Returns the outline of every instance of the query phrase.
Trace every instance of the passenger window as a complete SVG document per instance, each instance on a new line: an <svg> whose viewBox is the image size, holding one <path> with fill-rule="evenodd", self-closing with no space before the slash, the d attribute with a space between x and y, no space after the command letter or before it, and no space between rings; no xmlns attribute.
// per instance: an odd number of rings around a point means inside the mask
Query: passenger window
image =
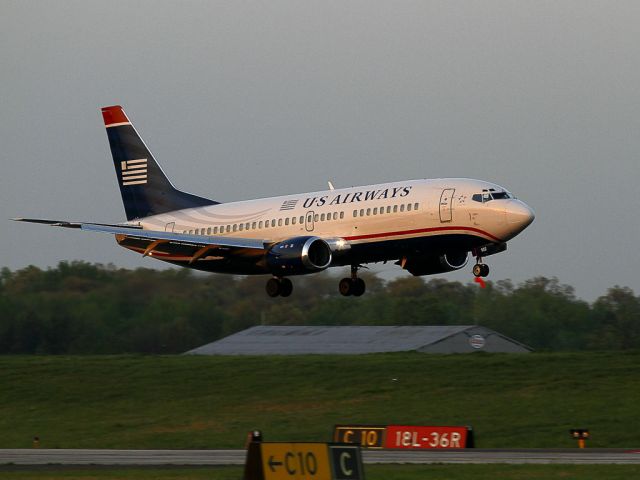
<svg viewBox="0 0 640 480"><path fill-rule="evenodd" d="M391 213L391 206L387 206L386 213Z"/></svg>
<svg viewBox="0 0 640 480"><path fill-rule="evenodd" d="M289 217L285 218L285 225L288 226L290 221Z"/></svg>
<svg viewBox="0 0 640 480"><path fill-rule="evenodd" d="M282 225L282 218L279 218L278 221L278 226L281 227Z"/></svg>
<svg viewBox="0 0 640 480"><path fill-rule="evenodd" d="M401 205L400 206L400 212L404 212L404 204L403 204Z"/></svg>
<svg viewBox="0 0 640 480"><path fill-rule="evenodd" d="M292 221L292 225L295 225L296 223L297 217L293 217L291 221Z"/></svg>
<svg viewBox="0 0 640 480"><path fill-rule="evenodd" d="M259 221L258 228L261 229L263 228L263 221Z"/></svg>
<svg viewBox="0 0 640 480"><path fill-rule="evenodd" d="M244 225L245 224L239 224L239 231L243 231Z"/></svg>
<svg viewBox="0 0 640 480"><path fill-rule="evenodd" d="M211 227L208 227L207 230L207 235L211 235Z"/></svg>
<svg viewBox="0 0 640 480"><path fill-rule="evenodd" d="M233 227L233 232L236 232L237 230L237 224L234 224Z"/></svg>
<svg viewBox="0 0 640 480"><path fill-rule="evenodd" d="M357 210L353 210L353 217L357 217Z"/></svg>
<svg viewBox="0 0 640 480"><path fill-rule="evenodd" d="M418 202L417 204L416 202L414 205L414 210L418 210L419 206Z"/></svg>
<svg viewBox="0 0 640 480"><path fill-rule="evenodd" d="M365 212L365 211L364 209L360 209L360 213L359 214L360 216L364 216Z"/></svg>
<svg viewBox="0 0 640 480"><path fill-rule="evenodd" d="M317 214L315 214L314 219L315 222L318 222L319 218L319 215Z"/></svg>
<svg viewBox="0 0 640 480"><path fill-rule="evenodd" d="M411 211L412 207L412 204L408 204L407 207L407 211Z"/></svg>
<svg viewBox="0 0 640 480"><path fill-rule="evenodd" d="M245 230L249 230L250 228L250 224L248 221L245 225Z"/></svg>
<svg viewBox="0 0 640 480"><path fill-rule="evenodd" d="M256 229L256 223L258 222L253 222L252 225L252 229Z"/></svg>
<svg viewBox="0 0 640 480"><path fill-rule="evenodd" d="M366 213L367 216L370 216L371 214L371 208L367 208Z"/></svg>
<svg viewBox="0 0 640 480"><path fill-rule="evenodd" d="M334 212L333 215L333 220L337 220L338 218L338 212Z"/></svg>
<svg viewBox="0 0 640 480"><path fill-rule="evenodd" d="M398 212L398 207L399 206L395 205L393 207L393 212L396 213Z"/></svg>
<svg viewBox="0 0 640 480"><path fill-rule="evenodd" d="M377 215L378 213L378 209L376 206L373 210L373 215Z"/></svg>
<svg viewBox="0 0 640 480"><path fill-rule="evenodd" d="M344 217L344 213L342 210L340 213L340 219L343 219Z"/></svg>
<svg viewBox="0 0 640 480"><path fill-rule="evenodd" d="M325 221L325 214L323 214L325 213L321 214L321 221Z"/></svg>

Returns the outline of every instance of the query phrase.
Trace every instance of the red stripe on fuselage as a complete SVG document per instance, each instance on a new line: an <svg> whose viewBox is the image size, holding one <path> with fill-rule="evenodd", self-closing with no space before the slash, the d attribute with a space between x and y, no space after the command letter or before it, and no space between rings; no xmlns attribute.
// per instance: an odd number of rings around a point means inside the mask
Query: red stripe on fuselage
<svg viewBox="0 0 640 480"><path fill-rule="evenodd" d="M352 236L342 237L346 240L360 240L376 238L391 237L424 233L451 231L468 231L488 237L497 242L502 242L502 240L487 232L476 228L470 227L448 226L450 227L436 227L401 231L378 233L368 234L356 236Z"/></svg>

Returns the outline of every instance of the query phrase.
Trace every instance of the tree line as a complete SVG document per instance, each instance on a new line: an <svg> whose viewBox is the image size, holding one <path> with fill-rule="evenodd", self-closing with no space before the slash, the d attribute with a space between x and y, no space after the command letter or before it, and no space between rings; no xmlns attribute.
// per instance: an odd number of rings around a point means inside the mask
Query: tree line
<svg viewBox="0 0 640 480"><path fill-rule="evenodd" d="M272 299L264 294L264 277L239 277L197 274L187 269L154 270L143 268L132 270L76 261L60 263L56 268L42 269L32 266L14 271L5 268L0 271L0 354L100 354L133 353L156 354L180 353L255 325L482 325L498 331L538 350L572 351L577 350L619 350L640 348L640 299L630 288L614 286L591 304L577 298L572 287L562 284L555 278L536 277L516 285L510 281L488 282L484 290L471 282L467 284L440 279L403 276L386 282L372 274L363 274L367 284L367 293L360 298L342 297L336 292L337 278L328 272L296 278L293 297Z"/></svg>

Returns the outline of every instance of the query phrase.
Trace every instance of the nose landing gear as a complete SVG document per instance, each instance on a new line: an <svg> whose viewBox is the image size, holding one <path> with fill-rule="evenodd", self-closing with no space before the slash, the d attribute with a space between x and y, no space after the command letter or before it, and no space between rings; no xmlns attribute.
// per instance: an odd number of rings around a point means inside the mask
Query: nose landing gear
<svg viewBox="0 0 640 480"><path fill-rule="evenodd" d="M482 259L478 258L478 263L475 264L472 270L473 275L476 277L487 277L489 274L490 270L488 265L481 263L480 264L481 260Z"/></svg>
<svg viewBox="0 0 640 480"><path fill-rule="evenodd" d="M283 277L273 277L267 281L266 288L267 294L271 297L275 297L279 296L286 297L290 296L293 290L293 285L290 279Z"/></svg>
<svg viewBox="0 0 640 480"><path fill-rule="evenodd" d="M339 283L339 291L341 295L346 296L356 296L358 297L364 294L366 289L366 284L361 278L357 277L358 265L351 265L351 278L343 278Z"/></svg>

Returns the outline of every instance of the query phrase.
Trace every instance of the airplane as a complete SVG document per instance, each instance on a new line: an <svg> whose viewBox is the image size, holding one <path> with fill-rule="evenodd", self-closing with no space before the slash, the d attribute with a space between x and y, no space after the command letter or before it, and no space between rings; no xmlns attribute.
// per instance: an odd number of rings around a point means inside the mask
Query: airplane
<svg viewBox="0 0 640 480"><path fill-rule="evenodd" d="M490 271L483 258L505 251L508 242L531 224L535 216L533 210L503 187L485 181L460 178L422 179L337 189L329 182L330 190L226 203L222 203L178 190L173 186L121 107L117 105L101 108L127 220L116 224L18 218L12 220L111 234L119 245L144 256L203 271L244 275L263 274L272 276L266 283L266 293L272 297L288 297L294 289L290 277L320 272L330 267L350 266L352 275L339 281L338 290L344 296L361 296L367 287L357 273L365 264L392 261L415 276L438 274L461 269L467 265L470 253L476 260L471 272L477 277L486 277Z"/></svg>

